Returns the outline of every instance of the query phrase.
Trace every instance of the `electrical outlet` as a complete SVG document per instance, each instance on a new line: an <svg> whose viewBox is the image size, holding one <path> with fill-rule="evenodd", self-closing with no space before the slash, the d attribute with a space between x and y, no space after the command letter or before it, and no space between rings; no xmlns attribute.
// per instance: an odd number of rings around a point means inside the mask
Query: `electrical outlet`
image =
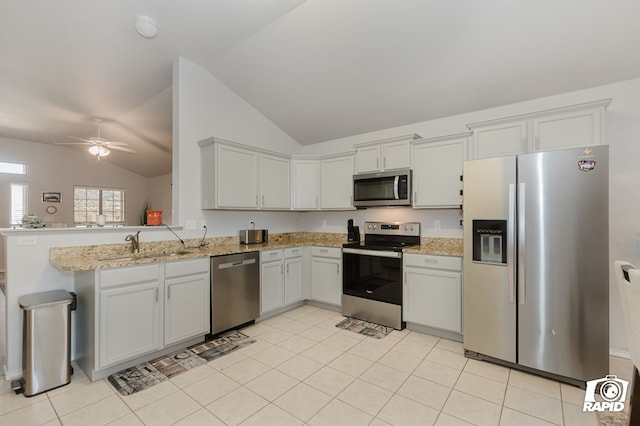
<svg viewBox="0 0 640 426"><path fill-rule="evenodd" d="M16 240L16 244L19 245L35 245L37 242L37 237L35 236L21 236L23 237L18 237Z"/></svg>
<svg viewBox="0 0 640 426"><path fill-rule="evenodd" d="M441 221L439 220L435 220L434 223L434 229L438 230L441 229Z"/></svg>
<svg viewBox="0 0 640 426"><path fill-rule="evenodd" d="M186 223L186 229L189 230L195 230L196 228L196 220L187 220Z"/></svg>

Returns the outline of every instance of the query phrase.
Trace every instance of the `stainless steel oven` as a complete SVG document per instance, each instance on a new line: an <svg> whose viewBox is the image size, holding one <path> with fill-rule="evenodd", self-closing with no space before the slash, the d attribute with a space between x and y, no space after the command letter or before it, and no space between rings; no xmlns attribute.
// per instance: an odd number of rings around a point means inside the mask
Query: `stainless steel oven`
<svg viewBox="0 0 640 426"><path fill-rule="evenodd" d="M403 249L420 243L420 223L396 223L366 222L364 227L365 233L365 241L345 244L343 248L343 282L342 311L343 315L365 320L399 329L405 328L402 319L402 259Z"/></svg>

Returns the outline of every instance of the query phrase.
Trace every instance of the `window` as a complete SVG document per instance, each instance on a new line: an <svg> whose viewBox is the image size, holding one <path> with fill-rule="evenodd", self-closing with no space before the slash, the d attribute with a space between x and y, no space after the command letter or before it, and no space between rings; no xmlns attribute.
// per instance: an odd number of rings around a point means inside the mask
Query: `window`
<svg viewBox="0 0 640 426"><path fill-rule="evenodd" d="M18 225L22 224L22 217L26 214L27 210L27 184L23 183L11 183L11 221L10 225Z"/></svg>
<svg viewBox="0 0 640 426"><path fill-rule="evenodd" d="M16 163L0 162L0 173L14 174L18 174L25 175L26 173L26 164Z"/></svg>
<svg viewBox="0 0 640 426"><path fill-rule="evenodd" d="M107 188L88 187L74 186L74 225L81 225L94 224L98 215L106 215L106 224L123 224L125 221L125 190L121 189Z"/></svg>

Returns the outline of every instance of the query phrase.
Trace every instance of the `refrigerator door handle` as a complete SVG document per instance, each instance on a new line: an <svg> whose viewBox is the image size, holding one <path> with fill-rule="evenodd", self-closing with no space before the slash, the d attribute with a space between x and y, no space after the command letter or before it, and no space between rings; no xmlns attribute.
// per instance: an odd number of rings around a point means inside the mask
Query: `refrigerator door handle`
<svg viewBox="0 0 640 426"><path fill-rule="evenodd" d="M526 183L519 183L518 204L518 302L521 306L526 304L525 295L525 257L526 253L525 249L526 245L525 232L525 215Z"/></svg>
<svg viewBox="0 0 640 426"><path fill-rule="evenodd" d="M515 188L515 184L509 184L508 191L508 210L507 233L508 237L507 242L507 253L508 279L508 295L510 304L515 304L515 289L516 285L515 258L515 215L516 209Z"/></svg>

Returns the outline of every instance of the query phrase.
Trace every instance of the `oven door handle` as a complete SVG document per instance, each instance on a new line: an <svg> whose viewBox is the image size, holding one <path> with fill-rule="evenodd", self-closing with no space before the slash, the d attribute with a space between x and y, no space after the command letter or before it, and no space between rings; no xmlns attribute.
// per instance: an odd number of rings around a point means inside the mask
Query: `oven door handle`
<svg viewBox="0 0 640 426"><path fill-rule="evenodd" d="M402 258L402 252L387 251L371 250L361 249L343 248L343 253L355 254L360 255L365 255L378 257L397 258Z"/></svg>

